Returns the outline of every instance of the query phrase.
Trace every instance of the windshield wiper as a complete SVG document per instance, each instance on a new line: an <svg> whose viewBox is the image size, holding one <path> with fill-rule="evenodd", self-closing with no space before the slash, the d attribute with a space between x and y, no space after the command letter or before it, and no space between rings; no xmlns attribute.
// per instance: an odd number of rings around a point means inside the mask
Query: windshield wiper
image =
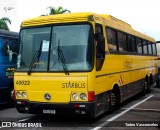
<svg viewBox="0 0 160 130"><path fill-rule="evenodd" d="M58 54L58 60L59 58L61 62L65 73L67 75L69 75L69 73L66 63L65 58L63 54L63 52L60 48L60 47L59 43L60 45L60 40L58 40L58 50L57 48Z"/></svg>
<svg viewBox="0 0 160 130"><path fill-rule="evenodd" d="M29 76L33 67L33 65L36 61L37 62L41 52L40 51L36 51L31 63L28 71L28 74Z"/></svg>
<svg viewBox="0 0 160 130"><path fill-rule="evenodd" d="M40 45L39 51L36 51L33 58L29 67L28 74L29 76L31 73L31 71L33 67L33 64L38 61L39 58L41 54L41 46L43 45Z"/></svg>

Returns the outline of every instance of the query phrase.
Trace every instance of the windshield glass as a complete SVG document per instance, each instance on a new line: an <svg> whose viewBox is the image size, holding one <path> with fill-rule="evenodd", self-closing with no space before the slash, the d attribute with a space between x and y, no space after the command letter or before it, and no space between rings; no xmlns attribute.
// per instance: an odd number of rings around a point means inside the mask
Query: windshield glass
<svg viewBox="0 0 160 130"><path fill-rule="evenodd" d="M52 36L52 40L50 58L50 68L48 68L52 71L63 71L63 67L58 54L57 49L59 45L60 50L62 50L63 54L66 64L67 69L70 71L86 70L90 70L92 66L91 50L92 50L89 46L89 37L90 26L88 25L72 25L68 26L57 26L53 27Z"/></svg>
<svg viewBox="0 0 160 130"><path fill-rule="evenodd" d="M21 70L28 71L29 67L32 66L32 70L35 71L33 70L42 71L40 70L46 71L47 69L48 57L47 53L49 52L47 51L42 52L44 51L42 49L43 43L45 43L49 42L50 38L50 33L51 29L50 27L47 27L43 28L39 28L25 29L21 31L20 36L20 43L21 45L20 50L20 54L18 55L18 59L17 64L18 70ZM32 65L32 60L34 60L35 58L35 61ZM39 53L39 54L37 53L38 51Z"/></svg>
<svg viewBox="0 0 160 130"><path fill-rule="evenodd" d="M65 25L53 26L52 29L52 33L51 31L51 27L24 29L22 30L20 35L21 47L19 57L17 63L17 71L27 71L29 70L33 72L38 71L51 71L55 72L74 71L88 71L92 69L93 61L93 31L90 25L89 24L85 24L79 25L81 24L77 25Z"/></svg>

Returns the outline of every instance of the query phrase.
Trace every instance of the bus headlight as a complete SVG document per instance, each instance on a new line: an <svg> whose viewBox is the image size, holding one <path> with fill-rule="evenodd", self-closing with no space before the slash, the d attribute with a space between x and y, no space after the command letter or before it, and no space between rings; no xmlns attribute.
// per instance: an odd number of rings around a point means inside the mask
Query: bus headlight
<svg viewBox="0 0 160 130"><path fill-rule="evenodd" d="M73 93L72 97L74 100L78 100L78 94L77 93Z"/></svg>
<svg viewBox="0 0 160 130"><path fill-rule="evenodd" d="M26 92L22 92L22 97L24 98L28 97L27 96Z"/></svg>
<svg viewBox="0 0 160 130"><path fill-rule="evenodd" d="M20 92L17 92L16 95L19 99L21 96L22 96Z"/></svg>
<svg viewBox="0 0 160 130"><path fill-rule="evenodd" d="M81 93L80 96L81 100L86 100L87 99L87 95L85 93Z"/></svg>

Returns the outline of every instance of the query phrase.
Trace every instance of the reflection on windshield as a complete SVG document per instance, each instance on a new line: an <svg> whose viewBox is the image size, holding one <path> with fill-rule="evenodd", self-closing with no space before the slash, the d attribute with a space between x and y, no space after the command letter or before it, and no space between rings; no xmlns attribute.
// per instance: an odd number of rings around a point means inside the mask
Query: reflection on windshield
<svg viewBox="0 0 160 130"><path fill-rule="evenodd" d="M49 27L45 28L41 28L27 29L22 30L20 34L21 46L20 50L21 56L21 62L19 61L21 63L18 69L19 70L21 70L28 71L28 70L30 67L34 70L40 71L42 70L46 71L47 70L48 58L49 47L47 51L44 46L50 45L49 44L50 36L50 32L51 28ZM38 59L34 59L34 58L37 54L39 55L35 57ZM34 63L33 61L34 60ZM33 66L30 66L31 65Z"/></svg>
<svg viewBox="0 0 160 130"><path fill-rule="evenodd" d="M57 49L58 45L58 40L60 40L60 47L63 52L67 67L69 71L75 71L90 70L92 66L90 65L92 64L91 61L92 60L91 55L92 54L89 50L89 44L92 44L87 42L89 42L89 36L90 26L88 25L71 25L69 26L57 26L53 27L52 36L52 41L50 57L51 57L50 62L50 70L53 71L63 71L63 67L61 63L58 59Z"/></svg>
<svg viewBox="0 0 160 130"><path fill-rule="evenodd" d="M59 58L57 48L58 50L58 41L60 41L59 47L63 53L63 59L65 59L65 64L67 67L67 71L88 71L92 69L93 59L93 32L90 26L91 25L82 24L84 25L71 25L57 26L53 26L52 33L51 32L51 27L35 28L27 29L23 29L20 34L21 38L21 50L20 52L21 56L21 60L19 68L17 68L17 71L28 71L30 66L32 71L32 72L37 71L51 71L62 72L66 71L63 66L64 65ZM39 51L39 47L41 51L41 52L39 56L37 58L32 64L32 62L37 51ZM49 35L52 34L52 36Z"/></svg>

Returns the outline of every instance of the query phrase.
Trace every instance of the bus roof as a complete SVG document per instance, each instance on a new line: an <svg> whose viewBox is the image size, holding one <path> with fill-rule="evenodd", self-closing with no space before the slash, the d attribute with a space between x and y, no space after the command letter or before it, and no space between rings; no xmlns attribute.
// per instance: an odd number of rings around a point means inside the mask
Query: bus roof
<svg viewBox="0 0 160 130"><path fill-rule="evenodd" d="M88 16L93 15L97 15L93 13L68 13L66 14L59 14L53 15L41 16L34 18L26 20L22 22L22 27L32 26L41 25L56 23L71 22L75 22L88 21Z"/></svg>
<svg viewBox="0 0 160 130"><path fill-rule="evenodd" d="M40 16L35 18L29 19L22 22L22 27L36 26L43 25L51 24L56 23L60 23L75 22L92 21L94 21L100 23L104 23L105 25L121 31L124 32L128 33L135 36L140 37L143 39L149 40L150 41L156 43L155 39L152 38L148 36L133 29L130 24L127 23L119 19L107 14L98 14L90 12L84 12L82 13L74 13L60 14L44 16Z"/></svg>
<svg viewBox="0 0 160 130"><path fill-rule="evenodd" d="M14 37L18 38L19 37L19 33L17 32L9 31L0 29L0 38L1 36L5 37L9 37L9 38L11 37L16 38Z"/></svg>
<svg viewBox="0 0 160 130"><path fill-rule="evenodd" d="M133 29L131 25L125 22L110 15L104 14L99 14L105 19L104 21L105 25L106 25L115 29L119 30L123 32L125 32L130 34L141 38L144 39L148 40L154 43L156 43L156 40L153 38L149 36L137 31Z"/></svg>

